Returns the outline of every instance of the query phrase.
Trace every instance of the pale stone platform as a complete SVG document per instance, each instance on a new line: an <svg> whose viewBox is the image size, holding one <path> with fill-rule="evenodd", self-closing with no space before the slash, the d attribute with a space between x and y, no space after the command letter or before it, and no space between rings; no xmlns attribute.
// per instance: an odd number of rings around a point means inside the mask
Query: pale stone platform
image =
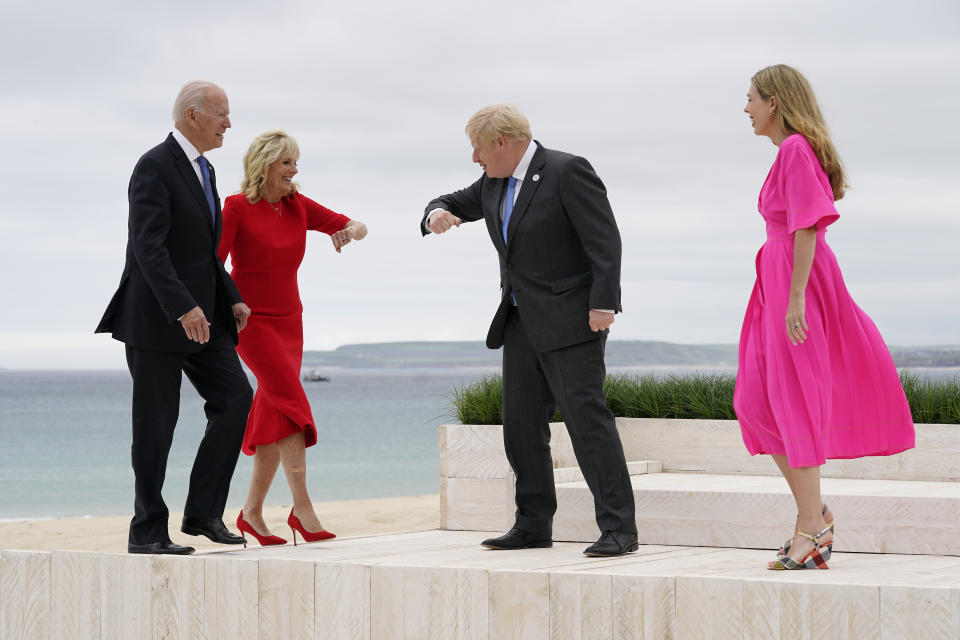
<svg viewBox="0 0 960 640"><path fill-rule="evenodd" d="M638 526L644 544L636 554L614 559L585 558L581 550L597 536L590 499L562 424L551 426L559 508L554 523L554 537L584 540L543 549L508 552L482 549L480 541L511 526L514 482L503 452L500 426L449 425L440 427L441 530L336 540L308 545L213 552L184 557L56 552L3 551L0 555L0 640L60 638L318 638L339 640L446 639L765 639L960 639L960 557L955 556L960 530L960 429L955 425L917 425L918 449L893 457L829 462L823 469L823 492L837 514L837 548L828 571L771 572L764 569L772 551L717 546L773 546L787 536L793 525L793 503L769 458L746 456L735 424L723 421L617 420L638 501ZM915 555L842 553L871 546L887 551L903 550Z"/></svg>
<svg viewBox="0 0 960 640"><path fill-rule="evenodd" d="M642 545L639 552L617 559L586 558L581 543L557 543L554 548L510 552L485 550L478 545L488 532L433 531L337 540L317 544L208 553L190 557L144 556L74 552L3 552L0 556L0 636L3 640L60 638L289 638L350 640L435 639L631 639L872 639L911 638L929 640L960 637L960 558L835 553L829 571L769 572L763 566L773 555L768 551Z"/></svg>
<svg viewBox="0 0 960 640"><path fill-rule="evenodd" d="M637 508L637 524L641 543L719 547L776 548L789 533L796 511L787 486L769 456L748 456L736 421L631 419L618 418L617 422L631 474ZM916 425L917 448L894 456L829 461L822 467L824 499L837 516L837 550L862 552L960 555L960 425ZM441 483L441 527L453 530L485 530L494 523L505 529L514 522L514 479L503 451L500 425L444 425L440 435ZM554 539L588 542L598 538L592 496L579 474L569 437L562 422L551 425L558 507L553 525Z"/></svg>

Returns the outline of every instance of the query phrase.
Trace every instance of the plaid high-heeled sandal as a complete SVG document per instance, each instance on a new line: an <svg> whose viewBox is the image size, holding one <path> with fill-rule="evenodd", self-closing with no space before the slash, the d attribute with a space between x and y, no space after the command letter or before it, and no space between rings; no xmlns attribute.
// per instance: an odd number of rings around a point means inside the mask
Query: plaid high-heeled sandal
<svg viewBox="0 0 960 640"><path fill-rule="evenodd" d="M814 535L800 531L796 533L814 542L814 548L800 563L787 555L783 555L768 564L768 570L822 569L829 569L828 562L832 554L832 544L820 546L820 538L827 534L833 532L833 523Z"/></svg>
<svg viewBox="0 0 960 640"><path fill-rule="evenodd" d="M777 553L778 557L781 556L788 555L790 548L792 544L792 537L791 539L786 540L782 546L778 549ZM827 504L822 504L822 515L825 515L828 508ZM833 542L832 542L826 546L832 550ZM835 521L827 523L829 525L833 525ZM797 517L799 520L799 515Z"/></svg>

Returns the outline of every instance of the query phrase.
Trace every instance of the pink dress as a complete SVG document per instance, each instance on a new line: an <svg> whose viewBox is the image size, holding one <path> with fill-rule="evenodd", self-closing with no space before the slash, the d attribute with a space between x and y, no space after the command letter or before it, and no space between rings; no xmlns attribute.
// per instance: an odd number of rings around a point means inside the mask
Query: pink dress
<svg viewBox="0 0 960 640"><path fill-rule="evenodd" d="M913 447L915 436L911 414L891 356L876 326L852 299L845 286L836 257L825 241L826 227L838 219L828 178L805 137L795 133L784 141L760 193L758 207L766 223L767 239L756 256L757 279L748 305L741 334L734 406L748 452L787 456L791 468L822 465L827 458L852 458L874 455L891 455ZM794 231L816 225L817 230L815 254L805 294L806 342L794 346L786 334L785 323L794 259Z"/></svg>

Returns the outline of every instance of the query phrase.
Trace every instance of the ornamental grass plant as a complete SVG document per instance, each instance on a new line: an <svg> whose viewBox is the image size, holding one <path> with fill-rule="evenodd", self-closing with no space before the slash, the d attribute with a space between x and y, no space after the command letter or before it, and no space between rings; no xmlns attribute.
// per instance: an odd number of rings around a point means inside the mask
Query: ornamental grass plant
<svg viewBox="0 0 960 640"><path fill-rule="evenodd" d="M736 420L732 404L735 379L734 374L715 374L691 373L680 375L674 374L665 376L625 374L609 374L604 385L608 406L616 417L686 419L709 419ZM937 379L919 376L906 369L899 374L916 423L939 424L960 424L960 377ZM494 374L454 389L451 402L457 420L464 424L502 424L502 380L500 374ZM559 410L552 421L563 421Z"/></svg>
<svg viewBox="0 0 960 640"><path fill-rule="evenodd" d="M463 424L502 424L502 378L500 374L493 374L484 376L473 382L454 389L451 403L458 421Z"/></svg>
<svg viewBox="0 0 960 640"><path fill-rule="evenodd" d="M912 412L914 423L941 424L960 424L960 377L956 377L944 379L932 379L928 377L920 377L906 370L901 372L900 378Z"/></svg>

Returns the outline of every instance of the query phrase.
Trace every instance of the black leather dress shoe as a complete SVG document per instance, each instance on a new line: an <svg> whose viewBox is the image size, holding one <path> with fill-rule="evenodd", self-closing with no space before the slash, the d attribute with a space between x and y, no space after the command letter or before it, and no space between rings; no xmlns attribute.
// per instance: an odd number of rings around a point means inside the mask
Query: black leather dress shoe
<svg viewBox="0 0 960 640"><path fill-rule="evenodd" d="M143 544L139 544L128 543L128 553L133 554L157 554L186 555L194 553L195 549L192 547L179 545L168 540Z"/></svg>
<svg viewBox="0 0 960 640"><path fill-rule="evenodd" d="M229 531L224 524L221 518L197 519L184 517L182 521L181 531L186 534L191 535L204 535L212 541L223 544L243 544L247 542L242 536L236 535Z"/></svg>
<svg viewBox="0 0 960 640"><path fill-rule="evenodd" d="M501 550L512 550L530 548L549 548L553 546L553 541L548 537L545 538L541 535L535 535L516 528L513 528L502 536L485 540L481 544L487 548Z"/></svg>
<svg viewBox="0 0 960 640"><path fill-rule="evenodd" d="M633 533L610 531L606 531L600 537L598 541L584 550L584 555L595 557L611 557L624 555L627 553L636 551L639 547L637 533Z"/></svg>

